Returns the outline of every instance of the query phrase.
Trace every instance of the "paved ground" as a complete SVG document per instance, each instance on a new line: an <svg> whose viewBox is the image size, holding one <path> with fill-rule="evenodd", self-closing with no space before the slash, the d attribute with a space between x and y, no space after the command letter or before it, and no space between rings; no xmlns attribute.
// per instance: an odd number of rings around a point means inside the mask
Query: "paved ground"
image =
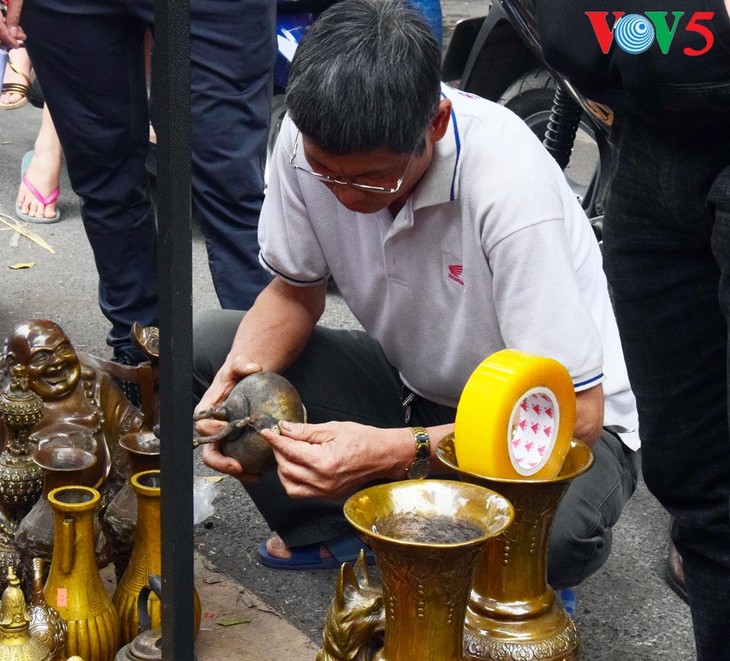
<svg viewBox="0 0 730 661"><path fill-rule="evenodd" d="M577 623L584 642L584 658L591 661L692 660L694 656L688 607L665 585L662 578L667 536L667 517L642 484L615 530L613 555L605 567L576 590L578 600ZM53 254L0 225L0 340L15 322L30 317L52 318L63 326L78 349L108 356L104 341L106 324L96 305L97 280L92 257L80 220L78 202L64 173L61 201L62 221L55 225L29 227L53 246ZM197 548L225 574L253 592L289 622L317 643L320 639L325 611L334 591L336 572L279 572L264 568L257 562L256 547L270 533L237 482L226 477L212 519L196 530ZM12 218L22 153L32 148L41 112L29 106L15 111L0 113L0 212ZM194 280L193 307L197 310L216 306L201 237L196 235L194 243ZM354 325L350 314L336 295L330 296L325 322L332 326L348 327ZM452 26L456 17L481 12L477 3L445 1L446 27ZM32 268L13 270L11 265L33 262ZM313 658L312 648L303 647L305 658ZM207 472L198 462L197 472Z"/></svg>

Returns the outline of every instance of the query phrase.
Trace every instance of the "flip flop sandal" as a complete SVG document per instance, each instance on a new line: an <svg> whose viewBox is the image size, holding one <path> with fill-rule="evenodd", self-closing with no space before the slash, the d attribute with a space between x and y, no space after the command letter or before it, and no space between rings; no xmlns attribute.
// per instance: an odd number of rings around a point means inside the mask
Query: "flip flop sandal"
<svg viewBox="0 0 730 661"><path fill-rule="evenodd" d="M269 568L292 570L332 569L338 568L345 562L354 562L357 558L361 549L365 550L367 564L375 564L375 556L371 549L352 531L322 542L299 546L290 548L291 558L278 558L273 556L268 552L265 541L260 544L258 550L261 563ZM319 555L321 546L325 546L333 556L323 558Z"/></svg>
<svg viewBox="0 0 730 661"><path fill-rule="evenodd" d="M34 155L34 151L29 151L24 156L22 160L21 171L21 181L39 202L45 206L57 200L60 194L60 187L58 187L47 196L43 196L27 177L25 174ZM25 222L41 224L49 224L58 222L60 219L60 211L57 205L55 215L50 218L40 218L26 214L21 209L20 205L16 200L15 210L16 216Z"/></svg>
<svg viewBox="0 0 730 661"><path fill-rule="evenodd" d="M30 76L27 75L9 59L6 65L25 80L27 84L19 83L2 83L2 93L17 93L23 96L20 100L11 104L4 104L0 103L0 110L10 110L22 107L28 103L31 86L35 77L33 69L31 67Z"/></svg>

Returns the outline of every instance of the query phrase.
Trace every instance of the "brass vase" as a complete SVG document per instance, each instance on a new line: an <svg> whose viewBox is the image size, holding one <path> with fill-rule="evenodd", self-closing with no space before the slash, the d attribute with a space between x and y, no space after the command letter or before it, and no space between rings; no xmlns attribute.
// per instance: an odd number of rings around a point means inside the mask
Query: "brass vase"
<svg viewBox="0 0 730 661"><path fill-rule="evenodd" d="M487 542L475 573L466 613L464 645L469 658L506 661L533 659L544 661L558 661L578 659L580 654L580 638L577 628L554 591L547 583L547 551L550 531L558 505L571 481L591 468L594 460L591 450L581 441L573 440L560 474L555 478L542 480L489 478L459 470L451 434L439 443L436 454L443 464L456 471L464 481L490 488L508 498L515 510L514 521L508 530Z"/></svg>
<svg viewBox="0 0 730 661"><path fill-rule="evenodd" d="M32 451L33 462L42 469L42 496L20 523L15 533L15 543L24 558L28 575L33 576L33 570L27 563L38 557L50 562L53 552L53 513L48 502L48 495L53 489L63 486L83 485L82 478L85 471L96 463L96 456L90 452L79 448L55 446L47 444Z"/></svg>
<svg viewBox="0 0 730 661"><path fill-rule="evenodd" d="M131 485L131 477L138 473L153 470L160 470L160 438L152 431L140 431L123 435L119 440L119 445L127 452L130 479L126 481L107 507L102 520L105 534L111 543L117 581L121 581L131 557L137 520L137 495Z"/></svg>
<svg viewBox="0 0 730 661"><path fill-rule="evenodd" d="M113 601L120 618L120 645L128 645L137 635L139 630L138 599L140 592L148 583L150 575L161 575L160 487L161 479L159 470L139 472L131 478L131 486L137 498L137 521L133 548L129 563L114 593ZM148 610L152 629L161 628L161 606L159 598L152 592L149 596ZM197 592L194 588L195 630L200 629L201 609Z"/></svg>
<svg viewBox="0 0 730 661"><path fill-rule="evenodd" d="M106 591L98 570L95 552L94 514L100 500L100 493L92 488L80 486L67 486L52 490L47 497L54 513L54 552L49 575L44 592L47 603L62 616L67 625L66 656L77 655L87 661L112 661L119 646L119 617Z"/></svg>
<svg viewBox="0 0 730 661"><path fill-rule="evenodd" d="M59 614L46 602L43 590L44 559L34 558L32 562L32 574L33 580L29 611L30 616L29 631L32 636L44 644L48 650L53 661L60 661L65 659L66 629L66 624Z"/></svg>
<svg viewBox="0 0 730 661"><path fill-rule="evenodd" d="M465 657L462 649L464 613L475 562L486 541L509 526L513 513L511 504L500 495L478 486L452 481L424 480L382 484L358 492L345 502L344 511L349 522L367 538L375 553L382 580L385 612L385 635L383 648L374 657L379 661L462 661Z"/></svg>

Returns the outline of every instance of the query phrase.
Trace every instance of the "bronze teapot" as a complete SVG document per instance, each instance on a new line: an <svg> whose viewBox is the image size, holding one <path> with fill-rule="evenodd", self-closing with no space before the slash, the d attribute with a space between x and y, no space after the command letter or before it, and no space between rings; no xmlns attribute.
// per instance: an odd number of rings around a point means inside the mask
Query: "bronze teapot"
<svg viewBox="0 0 730 661"><path fill-rule="evenodd" d="M250 473L257 473L276 465L272 449L260 433L264 429L274 428L279 421L306 422L306 412L297 391L285 377L273 372L265 371L248 375L235 386L224 403L201 412L194 416L194 420L213 419L229 423L215 434L207 437L194 437L193 447L206 443L219 442L222 453L235 459Z"/></svg>
<svg viewBox="0 0 730 661"><path fill-rule="evenodd" d="M159 628L152 629L148 605L148 600L151 592L161 599L161 576L152 574L148 578L148 584L141 589L137 601L137 610L140 626L140 632L131 642L120 649L115 657L115 661L162 661L162 634Z"/></svg>

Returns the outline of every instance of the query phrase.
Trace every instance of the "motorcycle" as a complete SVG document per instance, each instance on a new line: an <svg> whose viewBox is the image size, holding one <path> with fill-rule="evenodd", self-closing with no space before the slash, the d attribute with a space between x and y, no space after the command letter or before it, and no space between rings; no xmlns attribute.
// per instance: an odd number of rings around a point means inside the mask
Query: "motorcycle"
<svg viewBox="0 0 730 661"><path fill-rule="evenodd" d="M461 20L457 24L442 63L442 79L447 82L457 81L460 89L504 105L520 116L540 139L566 173L567 179L587 214L599 241L602 233L602 220L612 159L610 129L613 118L609 110L584 98L567 79L548 65L542 53L532 0L496 0L489 3L486 15Z"/></svg>

